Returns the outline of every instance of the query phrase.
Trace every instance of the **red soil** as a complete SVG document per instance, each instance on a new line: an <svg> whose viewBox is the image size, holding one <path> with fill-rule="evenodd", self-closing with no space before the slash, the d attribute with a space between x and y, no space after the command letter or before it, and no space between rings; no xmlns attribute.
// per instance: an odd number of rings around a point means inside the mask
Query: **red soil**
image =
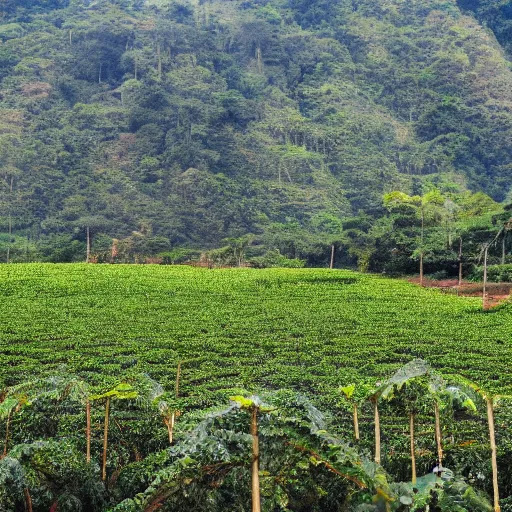
<svg viewBox="0 0 512 512"><path fill-rule="evenodd" d="M483 290L483 283L479 283L464 281L458 286L458 279L433 280L424 278L423 283L423 287L428 287L437 288L447 292L463 296L473 297L482 296ZM512 292L512 283L487 283L487 304L486 309L492 308L510 299ZM409 282L419 285L420 280L418 276L408 279Z"/></svg>

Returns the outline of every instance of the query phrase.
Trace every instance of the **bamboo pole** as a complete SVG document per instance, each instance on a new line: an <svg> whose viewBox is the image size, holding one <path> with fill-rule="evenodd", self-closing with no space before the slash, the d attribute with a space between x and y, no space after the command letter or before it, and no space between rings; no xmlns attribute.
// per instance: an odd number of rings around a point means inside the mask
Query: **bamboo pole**
<svg viewBox="0 0 512 512"><path fill-rule="evenodd" d="M415 415L411 411L410 416L410 444L411 458L412 472L412 476L411 480L413 485L415 485L417 481L416 468L415 448L414 429L414 423Z"/></svg>
<svg viewBox="0 0 512 512"><path fill-rule="evenodd" d="M102 472L102 481L106 481L107 450L108 446L108 439L109 417L110 401L110 397L108 397L106 402L105 411L104 433L103 448Z"/></svg>
<svg viewBox="0 0 512 512"><path fill-rule="evenodd" d="M486 398L487 406L487 410L489 429L490 442L492 462L493 483L494 505L494 512L501 512L501 508L499 502L498 474L497 459L497 450L495 438L494 413L493 401L492 398Z"/></svg>
<svg viewBox="0 0 512 512"><path fill-rule="evenodd" d="M253 405L251 419L251 432L253 443L252 463L251 467L252 493L252 512L261 512L260 488L259 479L259 448L258 425L257 420L258 408Z"/></svg>

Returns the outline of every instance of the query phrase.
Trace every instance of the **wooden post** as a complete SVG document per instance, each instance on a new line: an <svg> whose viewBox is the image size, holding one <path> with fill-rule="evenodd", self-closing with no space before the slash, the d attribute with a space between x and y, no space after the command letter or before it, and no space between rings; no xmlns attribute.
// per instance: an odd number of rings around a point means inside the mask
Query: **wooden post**
<svg viewBox="0 0 512 512"><path fill-rule="evenodd" d="M87 399L86 404L86 460L88 464L91 462L91 406L90 401L91 400Z"/></svg>
<svg viewBox="0 0 512 512"><path fill-rule="evenodd" d="M381 451L380 428L380 420L378 408L378 399L376 398L373 400L374 404L375 430L375 458L374 456L375 463L380 464L381 462Z"/></svg>
<svg viewBox="0 0 512 512"><path fill-rule="evenodd" d="M489 429L490 442L492 462L493 483L494 503L494 512L500 512L501 510L499 502L498 474L497 461L497 450L495 438L494 413L493 399L491 398L486 398L487 406L487 410Z"/></svg>
<svg viewBox="0 0 512 512"><path fill-rule="evenodd" d="M330 268L332 270L334 267L335 249L335 244L333 244L332 243L331 250Z"/></svg>
<svg viewBox="0 0 512 512"><path fill-rule="evenodd" d="M412 474L412 478L411 480L413 485L415 485L417 480L416 469L415 449L414 430L414 417L415 419L414 413L410 412L410 448L411 456Z"/></svg>
<svg viewBox="0 0 512 512"><path fill-rule="evenodd" d="M442 444L442 440L440 420L440 416L439 405L436 400L434 404L435 420L435 430L437 447L438 455L438 464L440 469L442 466L443 455Z"/></svg>
<svg viewBox="0 0 512 512"><path fill-rule="evenodd" d="M261 512L260 492L259 475L259 448L258 425L257 420L258 410L257 406L253 406L251 414L251 432L253 443L252 463L251 467L252 489L252 512Z"/></svg>
<svg viewBox="0 0 512 512"><path fill-rule="evenodd" d="M103 449L102 472L102 479L105 483L106 479L107 452L108 444L108 439L109 417L110 401L110 397L108 397L106 402L105 411L104 432Z"/></svg>

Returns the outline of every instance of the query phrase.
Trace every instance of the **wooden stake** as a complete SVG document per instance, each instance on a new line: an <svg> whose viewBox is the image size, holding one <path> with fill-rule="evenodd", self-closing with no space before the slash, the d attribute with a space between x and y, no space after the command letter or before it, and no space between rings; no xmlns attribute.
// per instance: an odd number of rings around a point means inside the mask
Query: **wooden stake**
<svg viewBox="0 0 512 512"><path fill-rule="evenodd" d="M332 244L331 249L330 270L331 268L331 271L334 267L335 250L335 246L336 245Z"/></svg>
<svg viewBox="0 0 512 512"><path fill-rule="evenodd" d="M251 424L251 432L253 443L252 463L251 467L252 489L252 512L261 512L260 488L259 479L259 448L258 425L257 421L258 409L255 405L252 409Z"/></svg>
<svg viewBox="0 0 512 512"><path fill-rule="evenodd" d="M102 470L102 479L105 483L106 479L107 452L108 444L108 439L109 417L110 401L110 397L108 397L106 403L105 410L104 433L103 451Z"/></svg>
<svg viewBox="0 0 512 512"><path fill-rule="evenodd" d="M416 468L415 450L414 433L414 420L415 416L414 413L410 413L410 448L411 454L412 474L412 478L411 480L413 485L415 485L417 481Z"/></svg>
<svg viewBox="0 0 512 512"><path fill-rule="evenodd" d="M492 398L486 398L487 406L487 410L489 429L490 442L492 462L493 483L494 503L494 512L500 512L501 510L499 502L498 474L497 459L497 450L495 438L494 413L493 401Z"/></svg>

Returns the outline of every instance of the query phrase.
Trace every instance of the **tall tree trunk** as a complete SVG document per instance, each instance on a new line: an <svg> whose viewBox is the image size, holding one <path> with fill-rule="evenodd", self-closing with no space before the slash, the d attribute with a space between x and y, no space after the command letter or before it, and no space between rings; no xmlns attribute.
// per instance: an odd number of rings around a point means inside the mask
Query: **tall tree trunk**
<svg viewBox="0 0 512 512"><path fill-rule="evenodd" d="M423 286L424 272L423 264L424 256L424 247L423 249L424 242L424 208L422 203L421 208L421 233L420 266L420 286Z"/></svg>
<svg viewBox="0 0 512 512"><path fill-rule="evenodd" d="M435 426L436 440L438 456L438 460L439 468L443 467L442 466L443 455L442 444L441 426L440 421L440 414L439 405L436 400L434 404L435 420Z"/></svg>
<svg viewBox="0 0 512 512"><path fill-rule="evenodd" d="M11 213L9 213L8 220L8 233L9 237L8 241L7 250L6 263L9 263L10 261L10 248L11 244L12 228L12 220Z"/></svg>
<svg viewBox="0 0 512 512"><path fill-rule="evenodd" d="M375 463L380 464L381 462L381 450L380 427L380 420L378 408L378 401L376 398L374 401L375 431L375 458L374 456Z"/></svg>
<svg viewBox="0 0 512 512"><path fill-rule="evenodd" d="M166 425L168 430L169 444L172 445L173 441L173 431L175 423L176 418L176 414L177 413L173 412L170 418L166 418L164 421Z"/></svg>
<svg viewBox="0 0 512 512"><path fill-rule="evenodd" d="M158 67L157 72L158 70L158 77L160 81L162 78L162 66L161 51L161 47L160 42L157 42L157 53Z"/></svg>
<svg viewBox="0 0 512 512"><path fill-rule="evenodd" d="M86 404L86 458L88 465L91 460L91 406L90 401L91 400L87 399Z"/></svg>
<svg viewBox="0 0 512 512"><path fill-rule="evenodd" d="M109 417L110 401L110 397L108 397L106 403L105 410L104 433L103 448L102 471L102 480L105 481L107 476L106 471L107 459L108 439Z"/></svg>
<svg viewBox="0 0 512 512"><path fill-rule="evenodd" d="M258 408L253 406L251 421L251 432L253 444L251 472L252 488L252 512L261 512L259 473L259 448L258 425Z"/></svg>
<svg viewBox="0 0 512 512"><path fill-rule="evenodd" d="M463 244L462 237L460 237L459 242L459 253L458 257L459 269L458 286L461 286L462 282L463 268L462 264Z"/></svg>
<svg viewBox="0 0 512 512"><path fill-rule="evenodd" d="M501 264L504 265L505 265L506 257L506 231L503 232L502 245L502 253Z"/></svg>
<svg viewBox="0 0 512 512"><path fill-rule="evenodd" d="M356 403L354 403L353 406L353 415L354 433L356 441L359 441L360 437L359 429L358 412L358 407Z"/></svg>
<svg viewBox="0 0 512 512"><path fill-rule="evenodd" d="M31 512L33 511L31 495L30 494L28 487L24 489L25 500L25 504L26 512Z"/></svg>
<svg viewBox="0 0 512 512"><path fill-rule="evenodd" d="M424 256L422 251L420 254L420 286L423 286L424 278L424 269L423 260Z"/></svg>
<svg viewBox="0 0 512 512"><path fill-rule="evenodd" d="M169 444L172 445L173 441L173 432L178 414L178 411L173 411L170 418L165 419L164 421L166 425L168 430L169 440ZM180 361L178 364L175 385L175 397L178 398L179 396L180 385L181 371L181 366L182 362Z"/></svg>
<svg viewBox="0 0 512 512"><path fill-rule="evenodd" d="M413 485L415 485L417 480L416 469L415 446L414 429L414 425L415 415L411 411L410 416L410 448L411 456L412 476L411 480Z"/></svg>
<svg viewBox="0 0 512 512"><path fill-rule="evenodd" d="M500 512L501 510L499 502L498 474L497 459L497 450L495 438L494 413L493 401L492 398L486 398L487 406L487 410L489 429L490 442L492 462L493 484L494 504L494 508L495 512Z"/></svg>
<svg viewBox="0 0 512 512"><path fill-rule="evenodd" d="M86 263L89 263L90 261L90 253L91 249L90 236L90 228L88 227L86 227Z"/></svg>
<svg viewBox="0 0 512 512"><path fill-rule="evenodd" d="M256 50L257 68L259 74L263 74L263 63L262 52L260 47L259 46Z"/></svg>
<svg viewBox="0 0 512 512"><path fill-rule="evenodd" d="M482 304L483 309L487 309L487 274L488 252L489 246L488 244L485 248L484 255L484 261L483 282Z"/></svg>
<svg viewBox="0 0 512 512"><path fill-rule="evenodd" d="M335 251L335 244L332 244L331 247L331 252L330 267L331 271L334 267Z"/></svg>

